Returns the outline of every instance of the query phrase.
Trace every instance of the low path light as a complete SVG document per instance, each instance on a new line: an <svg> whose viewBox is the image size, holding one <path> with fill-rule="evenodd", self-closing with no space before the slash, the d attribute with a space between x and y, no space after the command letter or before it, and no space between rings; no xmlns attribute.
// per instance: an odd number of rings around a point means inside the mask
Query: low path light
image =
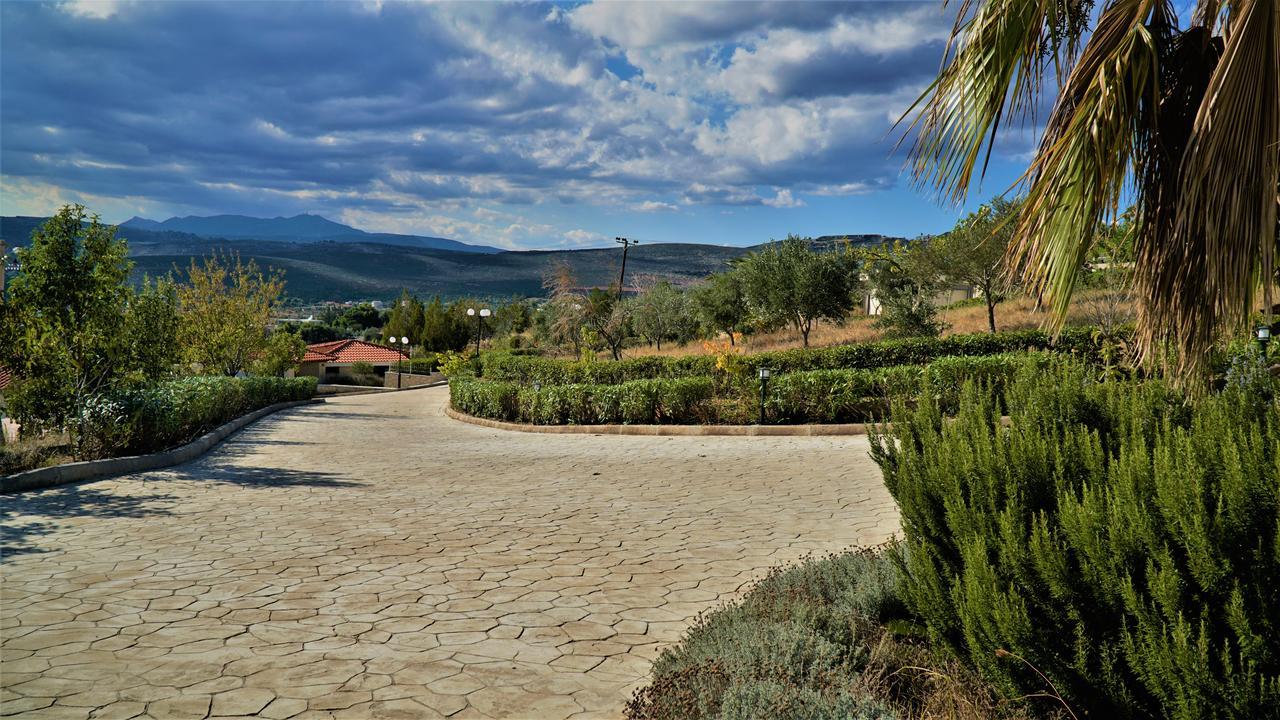
<svg viewBox="0 0 1280 720"><path fill-rule="evenodd" d="M766 421L766 397L768 381L771 375L771 370L762 366L758 371L758 375L760 382L759 424L763 425Z"/></svg>
<svg viewBox="0 0 1280 720"><path fill-rule="evenodd" d="M1259 325L1256 329L1255 334L1256 340L1262 355L1266 357L1267 346L1271 339L1271 331L1269 326L1265 325Z"/></svg>

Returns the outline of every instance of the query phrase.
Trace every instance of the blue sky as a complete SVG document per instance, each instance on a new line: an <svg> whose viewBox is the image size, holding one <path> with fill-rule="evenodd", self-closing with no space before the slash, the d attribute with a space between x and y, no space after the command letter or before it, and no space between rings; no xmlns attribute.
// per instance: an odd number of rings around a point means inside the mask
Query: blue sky
<svg viewBox="0 0 1280 720"><path fill-rule="evenodd" d="M600 247L621 234L647 242L683 241L746 245L794 234L879 233L908 236L948 229L961 211L912 188L890 127L933 77L952 18L939 2L467 4L366 2L120 2L0 3L0 214L45 215L64 202L82 202L113 223L138 215L152 218L223 213L275 216L311 212L367 230L435 235L512 248ZM991 170L974 203L1004 191L1022 173L1036 137L1014 131L997 144Z"/></svg>

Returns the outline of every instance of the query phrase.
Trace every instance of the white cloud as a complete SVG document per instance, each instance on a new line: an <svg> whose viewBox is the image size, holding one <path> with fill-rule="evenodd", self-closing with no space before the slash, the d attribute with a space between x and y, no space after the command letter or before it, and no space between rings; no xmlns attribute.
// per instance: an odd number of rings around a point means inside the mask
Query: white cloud
<svg viewBox="0 0 1280 720"><path fill-rule="evenodd" d="M644 201L634 208L641 212L651 212L676 211L680 208L674 204L660 201Z"/></svg>
<svg viewBox="0 0 1280 720"><path fill-rule="evenodd" d="M96 19L106 19L115 15L120 9L123 3L119 0L67 0L59 4L60 8L73 16Z"/></svg>

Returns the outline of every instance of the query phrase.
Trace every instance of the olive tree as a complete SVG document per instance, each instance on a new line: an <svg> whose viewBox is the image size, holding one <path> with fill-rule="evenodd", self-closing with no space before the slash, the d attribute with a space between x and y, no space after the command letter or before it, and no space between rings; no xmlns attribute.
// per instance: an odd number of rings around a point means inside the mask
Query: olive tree
<svg viewBox="0 0 1280 720"><path fill-rule="evenodd" d="M737 261L735 268L746 304L755 320L765 327L790 326L802 336L805 348L809 346L809 336L815 322L821 319L842 322L854 305L854 294L859 284L856 261L851 253L843 251L821 252L814 249L810 240L789 235L785 240L771 243Z"/></svg>

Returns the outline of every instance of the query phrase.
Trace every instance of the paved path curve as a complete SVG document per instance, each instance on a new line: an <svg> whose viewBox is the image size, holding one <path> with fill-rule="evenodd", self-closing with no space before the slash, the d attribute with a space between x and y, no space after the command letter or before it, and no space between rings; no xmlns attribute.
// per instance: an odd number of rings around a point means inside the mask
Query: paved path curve
<svg viewBox="0 0 1280 720"><path fill-rule="evenodd" d="M0 539L4 545L0 601L0 714L63 718L346 717L616 717L662 646L676 640L697 613L734 597L769 567L805 556L885 540L898 526L897 512L866 452L866 438L615 437L531 435L469 426L444 417L445 388L343 398L271 416L191 464L119 479L0 497Z"/></svg>

